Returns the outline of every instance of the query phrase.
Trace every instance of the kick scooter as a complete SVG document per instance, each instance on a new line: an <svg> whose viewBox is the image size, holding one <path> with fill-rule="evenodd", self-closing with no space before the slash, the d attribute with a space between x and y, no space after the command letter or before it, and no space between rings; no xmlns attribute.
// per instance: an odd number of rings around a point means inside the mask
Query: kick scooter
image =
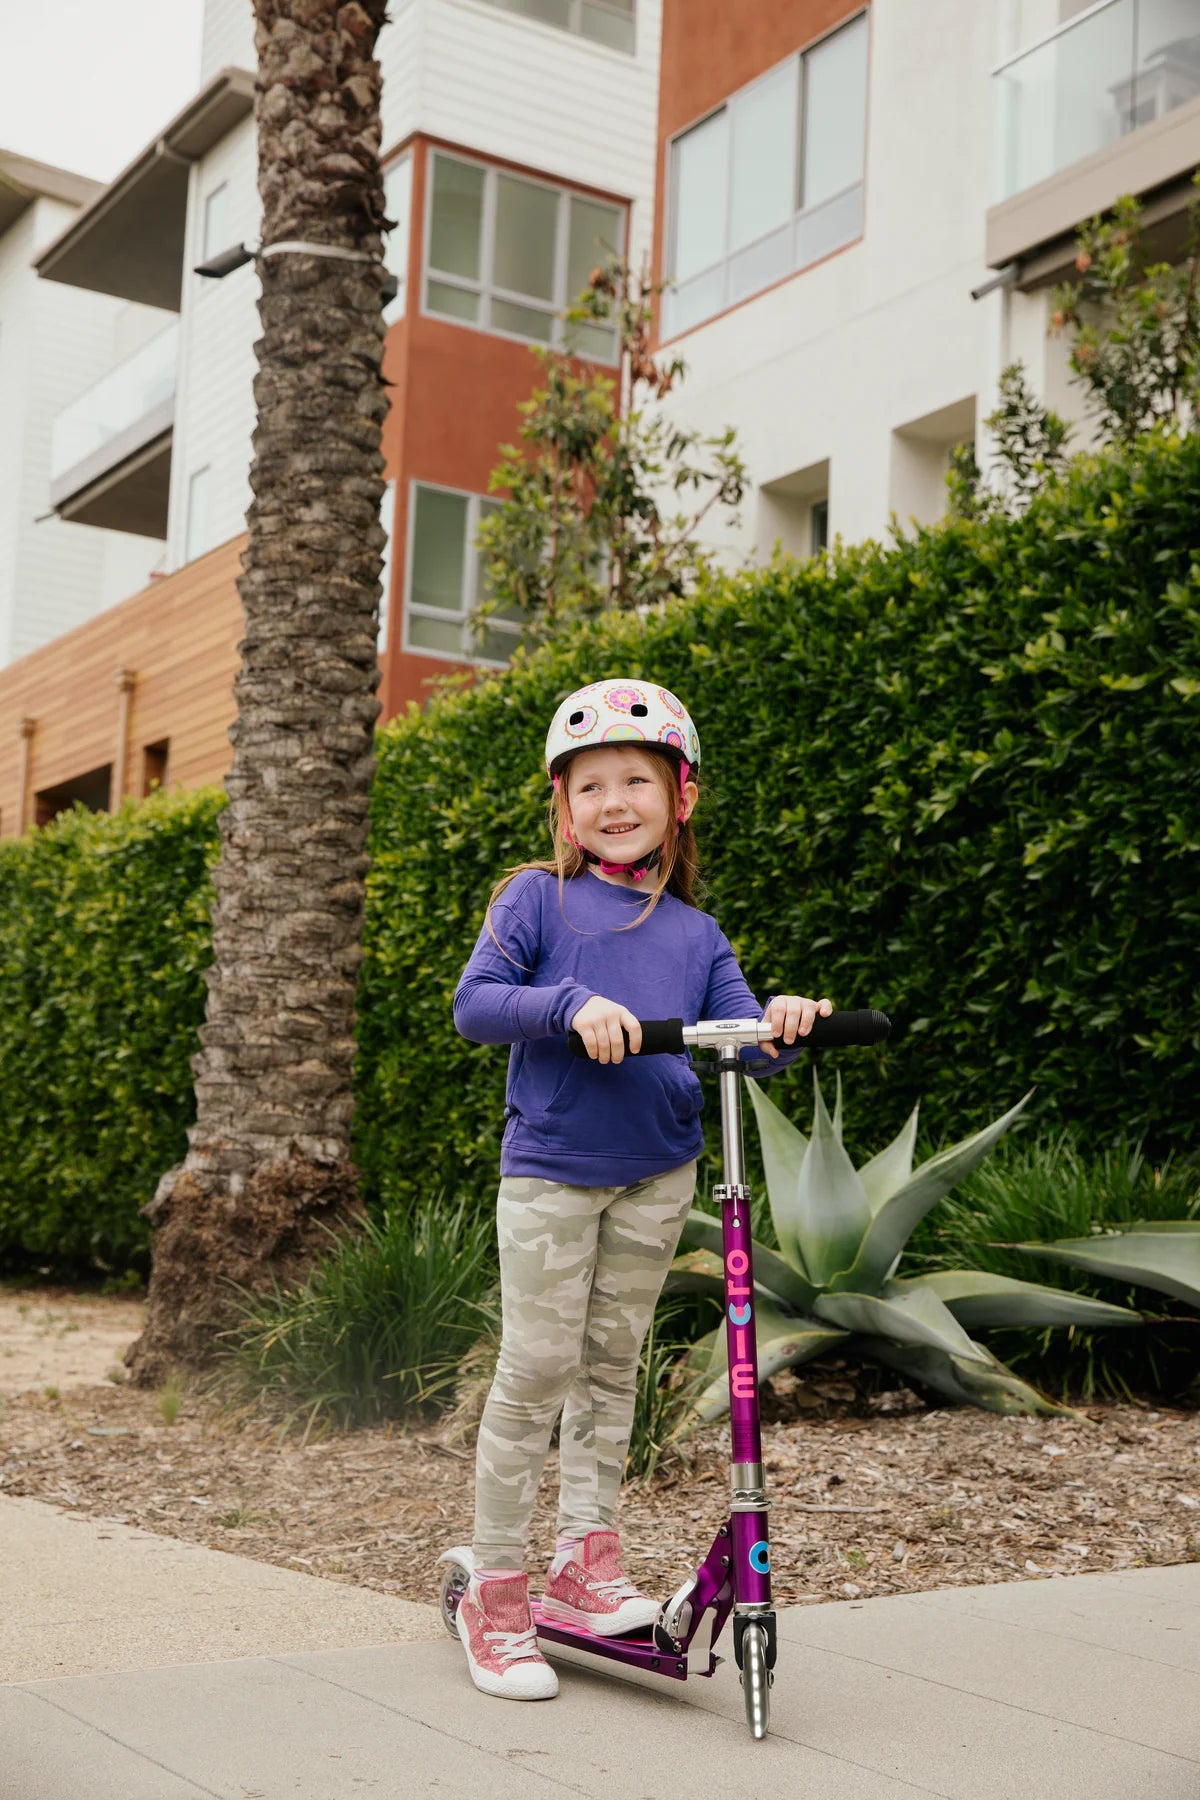
<svg viewBox="0 0 1200 1800"><path fill-rule="evenodd" d="M768 1510L761 1453L750 1199L743 1157L741 1080L746 1068L738 1053L772 1039L771 1026L760 1020L714 1021L688 1026L677 1020L642 1021L642 1055L715 1049L719 1074L724 1178L712 1191L722 1223L732 1454L732 1499L729 1517L721 1524L704 1561L662 1607L656 1624L625 1636L605 1637L549 1619L535 1597L530 1603L540 1645L547 1656L570 1651L570 1660L593 1657L653 1676L682 1681L690 1674L711 1677L721 1660L714 1652L719 1637L732 1612L734 1653L743 1689L747 1722L755 1739L767 1736L770 1692L776 1658L776 1620L771 1598ZM846 1011L815 1019L809 1036L795 1041L802 1048L875 1044L887 1038L891 1023L881 1011ZM471 1549L457 1547L441 1555L440 1611L449 1632L457 1638L456 1613L472 1571ZM705 1616L713 1615L707 1644L693 1646ZM572 1032L573 1049L585 1055L581 1040Z"/></svg>

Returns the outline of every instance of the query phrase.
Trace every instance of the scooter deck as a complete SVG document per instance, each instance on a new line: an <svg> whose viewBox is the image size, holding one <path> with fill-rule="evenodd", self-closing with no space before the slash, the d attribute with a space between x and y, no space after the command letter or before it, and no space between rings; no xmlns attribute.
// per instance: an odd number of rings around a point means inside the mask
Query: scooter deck
<svg viewBox="0 0 1200 1800"><path fill-rule="evenodd" d="M627 1636L601 1636L582 1627L575 1627L545 1617L540 1598L531 1597L531 1608L539 1639L543 1644L556 1645L669 1679L686 1680L689 1673L689 1659L686 1651L680 1654L664 1653L655 1642L652 1628L648 1627ZM694 1668L690 1672L697 1675L712 1675L717 1665L717 1659L710 1651L708 1668Z"/></svg>

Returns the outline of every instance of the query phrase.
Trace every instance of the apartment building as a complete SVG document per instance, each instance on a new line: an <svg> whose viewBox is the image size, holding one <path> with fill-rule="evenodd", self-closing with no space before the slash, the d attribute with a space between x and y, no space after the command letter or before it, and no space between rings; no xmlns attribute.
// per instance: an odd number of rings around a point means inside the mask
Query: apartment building
<svg viewBox="0 0 1200 1800"><path fill-rule="evenodd" d="M734 558L819 551L834 533L852 541L941 513L950 447L981 436L1002 366L1019 354L1050 403L1077 414L1061 344L1046 337L1049 286L1069 268L1075 226L1128 190L1143 195L1166 254L1178 243L1190 173L1200 159L1200 21L1194 0L869 0L751 0L735 9L710 0L400 0L380 39L391 275L384 364L393 399L384 432L389 550L380 648L385 715L422 696L427 678L472 660L466 623L480 580L473 533L488 504L486 480L536 374L530 344L561 342L561 310L604 248L650 263L671 284L659 318L660 341L685 355L690 376L669 404L684 424L737 429L752 479L740 526L715 539ZM63 396L46 501L53 530L149 544L160 554L154 582L114 604L111 580L79 603L95 616L20 656L0 673L0 833L49 817L73 796L100 805L166 780L189 784L224 773L240 617L235 588L248 496L257 284L252 262L213 280L194 271L257 233L249 0L208 0L200 91L119 178L28 249L38 289L133 309L143 333L96 383ZM15 620L38 615L38 593L23 582L7 603ZM497 620L483 655L503 659L512 630ZM612 343L595 331L578 348L604 364ZM0 455L15 435L0 413Z"/></svg>

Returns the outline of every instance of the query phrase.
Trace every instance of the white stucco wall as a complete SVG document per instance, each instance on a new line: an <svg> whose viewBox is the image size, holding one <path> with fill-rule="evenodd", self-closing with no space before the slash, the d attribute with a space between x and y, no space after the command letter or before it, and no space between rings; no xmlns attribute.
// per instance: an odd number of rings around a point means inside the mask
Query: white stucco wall
<svg viewBox="0 0 1200 1800"><path fill-rule="evenodd" d="M751 492L739 532L712 534L732 555L767 554L778 535L789 549L807 550L807 506L796 504L789 531L787 492L805 487L804 472L829 462L830 531L852 541L885 534L892 510L933 518L940 510L946 444L936 439L941 416L959 426L977 407L990 408L996 310L990 301L972 302L969 291L984 280L984 222L991 143L987 97L996 36L991 7L927 0L916 12L906 0L876 0L872 5L864 230L862 241L676 340L690 373L671 405L672 415L709 433L734 423L755 489L775 483L766 496Z"/></svg>

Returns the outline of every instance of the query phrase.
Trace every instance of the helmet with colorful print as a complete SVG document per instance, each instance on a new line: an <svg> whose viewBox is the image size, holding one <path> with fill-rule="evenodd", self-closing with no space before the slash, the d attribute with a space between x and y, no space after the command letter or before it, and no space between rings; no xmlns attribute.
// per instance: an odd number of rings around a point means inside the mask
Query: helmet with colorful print
<svg viewBox="0 0 1200 1800"><path fill-rule="evenodd" d="M545 755L547 772L552 778L559 774L570 757L581 750L616 744L640 745L673 755L693 769L700 762L700 745L696 728L684 706L670 691L644 680L614 678L589 684L568 696L558 707L548 731Z"/></svg>

